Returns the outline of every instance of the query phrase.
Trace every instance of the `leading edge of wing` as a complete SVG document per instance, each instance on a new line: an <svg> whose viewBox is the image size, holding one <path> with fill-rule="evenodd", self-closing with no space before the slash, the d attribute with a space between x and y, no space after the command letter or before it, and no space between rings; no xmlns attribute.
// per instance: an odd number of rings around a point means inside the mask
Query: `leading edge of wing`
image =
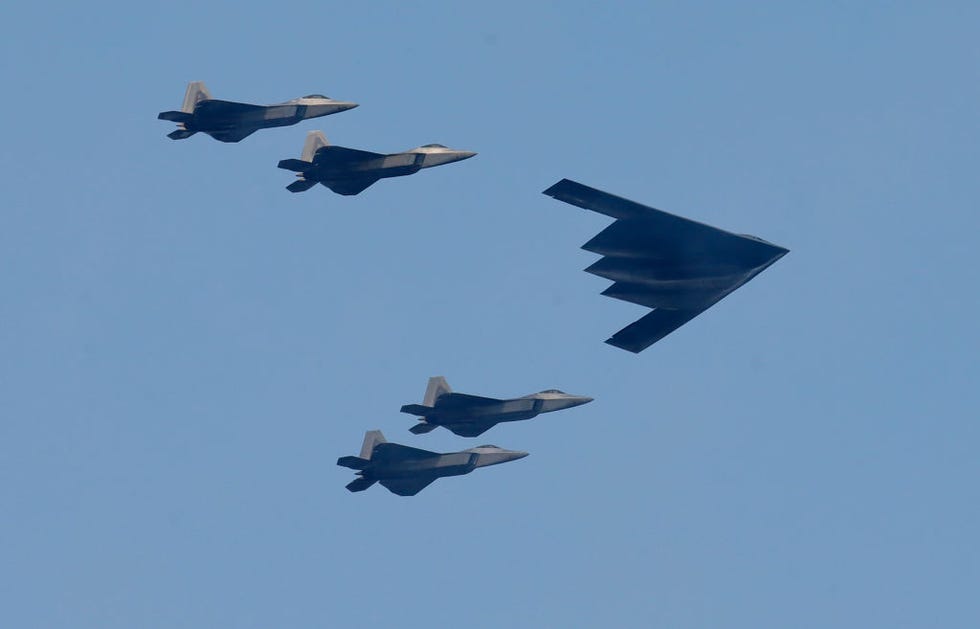
<svg viewBox="0 0 980 629"><path fill-rule="evenodd" d="M442 395L437 398L436 405L437 408L452 408L462 406L481 406L501 403L503 400L461 393L451 392Z"/></svg>
<svg viewBox="0 0 980 629"><path fill-rule="evenodd" d="M564 202L618 219L641 219L646 223L648 228L659 224L662 229L671 226L679 229L688 236L699 232L704 236L715 236L726 240L731 238L756 242L762 245L783 251L788 251L783 248L753 236L749 236L738 234L638 203L577 182L566 178L561 180L542 193Z"/></svg>
<svg viewBox="0 0 980 629"><path fill-rule="evenodd" d="M439 456L439 454L435 452L425 450L388 442L382 442L374 446L371 458L372 460L391 461L396 461L412 459L421 459Z"/></svg>
<svg viewBox="0 0 980 629"><path fill-rule="evenodd" d="M635 353L639 353L679 328L706 310L707 308L676 310L656 309L617 332L605 342L616 347Z"/></svg>
<svg viewBox="0 0 980 629"><path fill-rule="evenodd" d="M351 161L366 161L385 157L388 155L335 145L328 145L322 147L317 150L318 157L322 160Z"/></svg>

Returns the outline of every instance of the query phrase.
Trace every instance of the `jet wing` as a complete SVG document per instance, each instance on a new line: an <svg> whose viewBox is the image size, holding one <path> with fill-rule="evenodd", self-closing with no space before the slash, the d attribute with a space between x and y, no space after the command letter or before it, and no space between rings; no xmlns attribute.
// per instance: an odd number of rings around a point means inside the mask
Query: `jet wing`
<svg viewBox="0 0 980 629"><path fill-rule="evenodd" d="M238 142L259 130L254 127L233 127L228 129L219 131L206 131L207 134L219 141L231 143Z"/></svg>
<svg viewBox="0 0 980 629"><path fill-rule="evenodd" d="M324 160L331 161L364 161L386 157L386 155L378 153L349 148L347 147L332 145L327 145L318 149L315 154L316 162L319 163Z"/></svg>
<svg viewBox="0 0 980 629"><path fill-rule="evenodd" d="M371 456L371 460L386 461L400 461L412 459L421 459L439 456L438 453L410 447L399 444L387 442L383 442L375 445Z"/></svg>
<svg viewBox="0 0 980 629"><path fill-rule="evenodd" d="M377 177L357 177L324 182L329 189L338 194L349 196L358 194L379 180Z"/></svg>
<svg viewBox="0 0 980 629"><path fill-rule="evenodd" d="M208 99L198 103L195 108L195 113L205 114L208 116L231 116L257 112L261 110L267 109L267 106L236 102L217 99Z"/></svg>
<svg viewBox="0 0 980 629"><path fill-rule="evenodd" d="M405 496L411 496L415 495L434 481L437 477L426 475L407 478L396 478L379 480L380 484L396 495Z"/></svg>
<svg viewBox="0 0 980 629"><path fill-rule="evenodd" d="M455 434L462 437L477 437L496 425L499 422L468 423L457 424L444 424L443 426Z"/></svg>
<svg viewBox="0 0 980 629"><path fill-rule="evenodd" d="M442 395L437 399L435 407L441 409L477 406L482 406L501 403L503 400L451 392Z"/></svg>

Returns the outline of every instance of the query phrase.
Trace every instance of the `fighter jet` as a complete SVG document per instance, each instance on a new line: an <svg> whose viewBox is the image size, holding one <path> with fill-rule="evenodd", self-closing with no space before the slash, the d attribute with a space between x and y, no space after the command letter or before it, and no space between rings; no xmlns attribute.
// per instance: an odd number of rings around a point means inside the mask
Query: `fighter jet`
<svg viewBox="0 0 980 629"><path fill-rule="evenodd" d="M427 144L401 153L383 154L330 145L321 131L310 131L307 136L301 159L283 159L278 164L279 168L296 172L298 179L286 188L292 192L302 192L320 183L336 193L343 195L356 195L380 179L414 174L422 169L467 159L477 153L450 149L440 144Z"/></svg>
<svg viewBox="0 0 980 629"><path fill-rule="evenodd" d="M627 200L564 178L543 192L556 199L610 216L617 220L581 248L605 256L584 270L615 282L601 294L655 309L615 334L605 342L637 354L680 327L753 278L787 253L787 249L750 235L738 235Z"/></svg>
<svg viewBox="0 0 980 629"><path fill-rule="evenodd" d="M157 118L178 123L178 129L167 135L175 140L188 138L198 132L203 132L220 141L232 143L238 142L260 129L294 125L302 120L320 117L348 110L358 106L357 103L340 101L318 94L313 94L278 104L264 106L213 99L203 82L190 82L187 88L181 110L161 112Z"/></svg>
<svg viewBox="0 0 980 629"><path fill-rule="evenodd" d="M493 445L485 445L453 453L438 453L387 442L380 430L366 432L359 457L347 456L338 459L337 465L357 470L358 478L345 486L350 492L364 491L377 481L393 493L403 496L415 495L438 478L467 474L477 468L513 461L528 456L526 452L506 450Z"/></svg>
<svg viewBox="0 0 980 629"><path fill-rule="evenodd" d="M547 390L513 399L496 399L452 392L444 377L438 376L429 379L423 405L413 404L402 406L400 411L421 417L420 422L409 429L414 434L425 434L442 425L458 436L477 437L498 423L525 420L535 417L541 413L556 411L589 403L593 398L568 394L556 389Z"/></svg>

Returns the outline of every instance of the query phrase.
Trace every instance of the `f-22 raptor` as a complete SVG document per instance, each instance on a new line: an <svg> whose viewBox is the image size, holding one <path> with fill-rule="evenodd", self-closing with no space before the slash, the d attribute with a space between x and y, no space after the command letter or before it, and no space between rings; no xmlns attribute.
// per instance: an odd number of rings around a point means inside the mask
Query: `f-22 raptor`
<svg viewBox="0 0 980 629"><path fill-rule="evenodd" d="M345 486L350 492L364 491L377 482L393 493L402 496L415 495L438 478L467 474L477 468L513 461L528 456L526 452L506 450L492 445L485 445L459 452L439 453L387 442L380 430L366 432L359 457L347 456L339 458L336 464L359 471L359 477Z"/></svg>
<svg viewBox="0 0 980 629"><path fill-rule="evenodd" d="M343 195L356 195L380 179L414 174L422 169L468 159L477 153L451 149L439 144L428 144L399 153L383 154L331 145L321 131L310 131L307 136L301 159L283 159L278 164L279 168L296 172L298 179L286 187L291 192L303 192L320 183L334 192Z"/></svg>
<svg viewBox="0 0 980 629"><path fill-rule="evenodd" d="M167 135L175 140L188 138L198 132L203 132L220 141L231 143L239 142L259 129L293 125L303 120L329 115L358 107L356 103L335 100L319 94L313 94L278 104L265 106L213 99L203 82L190 82L187 88L181 110L161 112L157 119L178 122L179 128Z"/></svg>
<svg viewBox="0 0 980 629"><path fill-rule="evenodd" d="M402 406L401 412L422 417L419 423L409 429L414 434L425 434L442 425L458 436L469 437L478 436L499 423L524 420L535 417L539 414L574 407L590 402L594 398L568 394L556 389L547 390L513 399L497 399L452 392L444 377L438 376L429 379L423 405L413 404Z"/></svg>

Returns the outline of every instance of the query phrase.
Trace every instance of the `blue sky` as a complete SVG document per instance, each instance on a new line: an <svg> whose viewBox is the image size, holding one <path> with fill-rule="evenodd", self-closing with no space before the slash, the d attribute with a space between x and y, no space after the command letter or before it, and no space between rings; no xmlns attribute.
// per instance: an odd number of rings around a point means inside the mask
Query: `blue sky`
<svg viewBox="0 0 980 629"><path fill-rule="evenodd" d="M745 627L974 627L980 624L980 514L977 201L980 10L975 3L738 3L402 3L258 2L17 4L2 10L3 146L0 156L0 622L9 627ZM790 255L696 320L637 357L601 342L645 310L598 295L607 283L580 271L596 258L578 248L609 220L547 198L539 192L563 177L790 248ZM434 142L480 153L471 160L376 184L357 197L339 197L321 187L292 196L277 160L299 155L305 133L314 128L341 145L386 153ZM358 451L364 429L416 447L449 451L487 442L532 453L519 462L437 482L412 499L376 488L352 496L342 488L352 475L334 460ZM215 97L267 104L314 92L362 104L352 111L222 144L202 135L172 143L156 112L178 108L189 80L205 80ZM552 387L597 398L585 407L496 428L474 441L439 431L415 437L400 405L420 401L430 375L444 375L458 391L510 397Z"/></svg>

